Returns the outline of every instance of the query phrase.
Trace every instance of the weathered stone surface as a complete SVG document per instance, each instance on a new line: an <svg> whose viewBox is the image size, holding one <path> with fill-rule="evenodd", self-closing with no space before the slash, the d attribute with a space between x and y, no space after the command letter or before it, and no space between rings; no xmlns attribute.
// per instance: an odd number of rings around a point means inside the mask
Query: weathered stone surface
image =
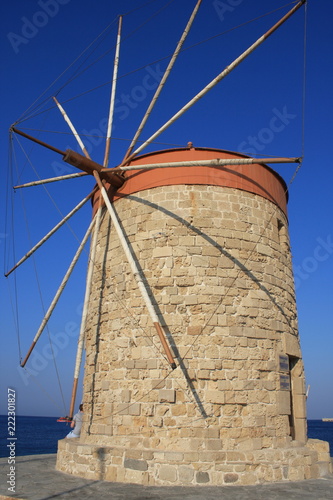
<svg viewBox="0 0 333 500"><path fill-rule="evenodd" d="M140 460L128 458L125 458L124 462L124 466L125 468L137 470L142 471L146 471L148 468L147 462L144 460Z"/></svg>
<svg viewBox="0 0 333 500"><path fill-rule="evenodd" d="M228 473L224 475L224 481L226 484L235 483L237 482L239 478L238 474Z"/></svg>
<svg viewBox="0 0 333 500"><path fill-rule="evenodd" d="M168 482L175 483L177 478L177 471L176 467L167 465L162 465L160 468L158 478L160 481L164 481Z"/></svg>
<svg viewBox="0 0 333 500"><path fill-rule="evenodd" d="M210 480L209 473L204 471L200 471L196 473L196 479L197 483L201 483L199 484L205 483L209 483Z"/></svg>
<svg viewBox="0 0 333 500"><path fill-rule="evenodd" d="M170 403L174 403L176 398L176 395L174 390L169 390L167 389L163 390L163 389L159 391L159 401L162 403L168 402Z"/></svg>
<svg viewBox="0 0 333 500"><path fill-rule="evenodd" d="M84 421L80 440L60 440L57 464L59 470L92 478L147 484L254 484L260 482L318 477L329 457L326 447L306 441L306 420L304 371L298 339L293 279L286 217L274 203L250 192L214 186L159 186L115 201L117 213L143 274L143 278L175 360L177 369L172 370L113 226L108 216L103 218L98 242L86 329L86 360L83 391Z"/></svg>
<svg viewBox="0 0 333 500"><path fill-rule="evenodd" d="M179 482L184 485L192 483L194 476L194 471L192 468L184 466L180 466L178 470Z"/></svg>

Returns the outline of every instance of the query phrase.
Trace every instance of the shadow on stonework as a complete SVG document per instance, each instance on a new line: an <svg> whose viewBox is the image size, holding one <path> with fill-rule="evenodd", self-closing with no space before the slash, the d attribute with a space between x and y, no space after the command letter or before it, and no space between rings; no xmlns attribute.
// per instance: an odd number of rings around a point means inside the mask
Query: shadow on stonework
<svg viewBox="0 0 333 500"><path fill-rule="evenodd" d="M195 226L190 222L162 206L156 204L133 195L129 195L127 198L150 207L165 214L169 217L174 219L197 235L200 236L217 249L226 257L231 261L264 292L272 303L280 312L286 321L291 330L295 330L292 325L290 319L283 309L278 303L276 299L272 294L253 273L249 268L230 253L211 237Z"/></svg>
<svg viewBox="0 0 333 500"><path fill-rule="evenodd" d="M196 403L199 410L203 418L209 418L205 410L202 402L195 388L192 380L190 376L182 358L177 348L173 337L171 332L168 327L158 304L155 299L154 294L145 276L145 274L136 256L130 241L129 242L127 238L127 244L135 261L140 274L142 280L156 312L161 322L164 327L165 332L168 339L172 348L174 355L177 360L187 382L190 390ZM125 234L124 228L119 220L119 223Z"/></svg>
<svg viewBox="0 0 333 500"><path fill-rule="evenodd" d="M98 297L97 317L100 318L101 316L102 309L103 303L103 292L106 279L106 271L107 257L109 242L109 237L106 240L105 250L104 254L100 272L101 274L101 284L99 298ZM92 402L91 404L90 419L87 426L87 432L88 436L91 432L91 429L94 412L95 398L94 399L96 380L96 369L93 372L91 383ZM96 327L95 342L96 347L95 352L93 364L96 367L98 361L98 357L100 353L100 321L97 321ZM111 227L111 220L109 217L108 222L108 235Z"/></svg>
<svg viewBox="0 0 333 500"><path fill-rule="evenodd" d="M105 480L105 467L106 453L106 449L102 447L103 448L99 448L96 450L96 454L98 459L98 479L102 481Z"/></svg>

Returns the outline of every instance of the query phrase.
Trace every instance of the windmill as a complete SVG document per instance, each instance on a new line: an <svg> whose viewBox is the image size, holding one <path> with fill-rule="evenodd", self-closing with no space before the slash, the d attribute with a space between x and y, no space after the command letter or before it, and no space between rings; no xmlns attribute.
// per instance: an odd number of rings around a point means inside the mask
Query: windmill
<svg viewBox="0 0 333 500"><path fill-rule="evenodd" d="M93 177L96 185L82 203L92 198L94 217L22 364L26 364L51 314L84 245L92 233L87 283L70 410L72 417L84 342L87 350L84 399L87 416L79 443L60 442L58 455L58 469L111 480L163 484L207 484L240 483L250 474L250 453L259 469L250 480L266 480L270 474L266 462L280 454L280 466L271 480L291 479L296 472L287 454L280 451L278 440L289 453L291 440L304 443L294 450L293 458L305 456L306 431L305 426L303 372L296 325L290 262L282 256L288 249L286 209L287 193L286 184L266 163L300 163L300 158L250 158L240 154L189 146L137 156L181 116L202 98L269 37L304 4L301 0L286 15L221 72L161 127L138 147L137 142L170 73L200 6L198 1L143 119L120 164L113 168L108 167L119 57L122 17L119 23L104 161L102 165L91 158L66 112L55 97L55 102L79 143L83 154L56 148L13 126L12 131L61 155L64 161ZM219 235L206 229L207 218L217 220L223 206L226 211L247 213L246 217L228 221L230 228L260 235L259 240L244 237L244 245L230 246L235 237L218 225ZM152 255L148 256L135 236L138 232L150 240ZM86 468L67 458L78 453L90 456ZM207 217L205 201L211 189L213 210L215 197L218 207ZM137 325L134 331L127 318L131 307L137 310ZM171 201L177 197L183 204L186 215L179 215ZM274 282L272 269L279 253L279 285ZM8 275L43 243L44 238L10 270ZM115 305L107 292L110 287L122 298ZM203 307L197 300L204 295L211 297L214 302ZM266 315L270 307L275 310L274 318L259 319L263 310ZM192 310L179 326L179 311ZM264 214L260 222L250 219L259 209ZM177 242L172 244L172 228L180 230ZM223 294L230 296L226 303L213 304ZM262 461L259 457L265 448L273 448ZM143 338L138 338L137 329L148 330ZM258 262L264 263L264 275L258 270ZM277 299L279 287L283 298L282 305ZM262 414L265 404L270 408L267 415ZM235 453L233 461L223 452ZM185 192L187 200L182 199L178 190ZM301 472L306 477L306 459ZM280 472L288 467L287 478ZM252 319L259 316L254 329ZM251 368L244 362L251 358ZM237 371L243 375L235 381ZM232 292L237 281L237 293ZM198 278L206 275L206 282Z"/></svg>

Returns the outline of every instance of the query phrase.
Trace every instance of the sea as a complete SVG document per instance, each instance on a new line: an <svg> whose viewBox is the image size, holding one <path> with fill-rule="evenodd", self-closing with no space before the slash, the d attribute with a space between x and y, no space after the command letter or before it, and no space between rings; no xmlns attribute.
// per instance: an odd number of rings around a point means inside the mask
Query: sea
<svg viewBox="0 0 333 500"><path fill-rule="evenodd" d="M57 441L65 437L71 430L69 424L64 422L57 422L57 417L20 416L16 416L15 439L8 435L8 416L0 416L0 457L9 457L9 450L8 443L15 443L15 455L19 456L41 454L51 454L57 452ZM308 438L324 440L330 442L330 453L333 457L333 422L324 422L321 420L308 420Z"/></svg>

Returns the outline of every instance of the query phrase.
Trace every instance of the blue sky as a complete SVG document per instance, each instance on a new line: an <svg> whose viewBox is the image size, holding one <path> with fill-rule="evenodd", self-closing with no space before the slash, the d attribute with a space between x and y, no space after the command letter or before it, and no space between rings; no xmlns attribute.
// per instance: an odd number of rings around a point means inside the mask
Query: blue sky
<svg viewBox="0 0 333 500"><path fill-rule="evenodd" d="M93 181L87 178L60 182L44 187L35 187L8 194L5 178L9 169L8 130L11 124L27 116L18 126L61 149L78 148L60 114L49 98L56 93L96 161L102 162L104 151L103 136L107 117L118 14L127 13L124 17L110 166L116 165L121 160L150 100L194 5L190 0L142 2L132 0L114 1L42 0L36 1L14 0L6 4L0 17L2 70L1 86L1 142L3 178L1 185L2 214L0 233L0 247L4 273L14 261L11 223L5 222L14 205L15 254L18 260L35 243L59 221L59 213L66 214L92 189ZM307 382L310 386L308 418L333 417L333 312L332 162L329 158L329 145L332 141L333 119L332 87L333 5L330 0L309 0L307 20L306 96L303 108L304 36L304 7L214 89L159 137L150 149L161 149L193 141L195 146L221 148L262 156L301 156L304 149L304 163L289 188L289 218L301 342ZM1 279L1 382L0 413L6 413L7 386L17 389L17 413L28 415L59 415L65 413L56 373L57 367L65 403L68 408L73 375L73 367L85 282L87 254L83 255L49 324L38 343L28 368L32 375L19 368L19 352L25 355L43 316L39 288L47 308L89 223L90 208L88 203L72 221L49 241L12 276ZM143 140L148 137L292 7L281 0L274 1L274 9L285 7L263 18L273 7L265 0L204 0L174 70L142 135ZM15 141L13 163L18 165L15 175L23 182L74 172L57 154L36 146L23 139ZM276 167L289 185L295 171L295 164ZM107 28L94 52L90 48L83 54L90 57L80 66L82 59L72 62ZM56 368L51 359L48 335L53 339ZM29 108L42 95L40 102L47 98L42 108ZM20 320L14 315L17 302ZM19 327L20 350L18 345L17 322ZM40 283L36 284L35 265Z"/></svg>

